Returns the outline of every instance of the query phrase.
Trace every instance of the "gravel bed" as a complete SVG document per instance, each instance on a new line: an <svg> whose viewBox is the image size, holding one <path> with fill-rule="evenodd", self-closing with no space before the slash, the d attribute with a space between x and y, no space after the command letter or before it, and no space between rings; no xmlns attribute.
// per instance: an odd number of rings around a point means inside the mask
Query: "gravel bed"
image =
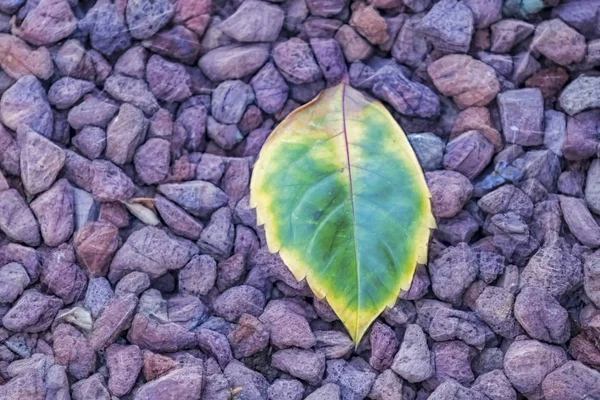
<svg viewBox="0 0 600 400"><path fill-rule="evenodd" d="M567 400L600 399L600 73L600 3L596 0L524 0L368 0L271 0L0 0L0 399L7 400L362 400ZM351 85L382 101L405 130L425 172L439 229L432 233L428 266L419 266L411 288L376 321L357 348L327 303L314 297L305 282L297 282L276 255L270 254L249 202L249 184L253 163L272 128L291 112L347 76Z"/></svg>

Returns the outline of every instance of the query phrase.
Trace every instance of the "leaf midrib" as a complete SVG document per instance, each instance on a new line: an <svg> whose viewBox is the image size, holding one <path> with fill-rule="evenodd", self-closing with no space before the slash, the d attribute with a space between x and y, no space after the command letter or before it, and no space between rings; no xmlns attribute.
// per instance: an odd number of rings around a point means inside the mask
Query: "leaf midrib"
<svg viewBox="0 0 600 400"><path fill-rule="evenodd" d="M349 144L346 124L345 103L347 83L342 83L342 93L341 106L342 110L343 132L346 155L348 176L349 176L349 192L351 204L353 229L353 242L356 264L357 294L357 301L359 310L361 306L360 275L360 268L356 240L356 225L354 201L353 186L350 158ZM358 337L359 321L359 313L356 311L355 337Z"/></svg>

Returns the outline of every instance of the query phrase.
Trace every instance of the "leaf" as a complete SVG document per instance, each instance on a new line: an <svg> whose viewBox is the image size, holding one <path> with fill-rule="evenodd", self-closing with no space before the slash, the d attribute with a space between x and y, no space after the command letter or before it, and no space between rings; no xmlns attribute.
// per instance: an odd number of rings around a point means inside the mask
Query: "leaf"
<svg viewBox="0 0 600 400"><path fill-rule="evenodd" d="M256 207L258 224L264 224L269 251L280 253L281 258L298 280L306 279L317 298L326 298L357 344L370 325L385 308L394 306L401 288L408 291L417 263L426 263L429 234L435 223L431 211L429 191L416 157L404 133L383 105L366 97L344 83L324 91L314 100L289 115L272 133L263 146L254 168L251 184L251 206Z"/></svg>

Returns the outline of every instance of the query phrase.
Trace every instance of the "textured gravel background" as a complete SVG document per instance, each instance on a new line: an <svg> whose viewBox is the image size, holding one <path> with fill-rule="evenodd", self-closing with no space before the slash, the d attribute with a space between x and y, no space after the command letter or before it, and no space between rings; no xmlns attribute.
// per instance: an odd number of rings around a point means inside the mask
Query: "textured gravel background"
<svg viewBox="0 0 600 400"><path fill-rule="evenodd" d="M0 400L163 400L301 400L461 400L586 400L600 399L600 173L600 74L600 0L578 0L549 4L498 0L372 0L370 4L343 0L214 0L0 0ZM295 108L342 79L347 73L352 84L384 102L407 133L426 174L439 227L432 236L429 265L418 269L412 287L374 324L357 349L327 304L314 298L304 282L296 282L277 256L267 253L263 232L248 205L248 187L253 161L273 127Z"/></svg>

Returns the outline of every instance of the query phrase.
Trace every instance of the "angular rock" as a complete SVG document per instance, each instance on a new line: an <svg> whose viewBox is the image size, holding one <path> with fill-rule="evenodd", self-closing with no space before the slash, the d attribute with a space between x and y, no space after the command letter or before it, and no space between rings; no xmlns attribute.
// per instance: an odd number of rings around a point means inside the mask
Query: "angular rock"
<svg viewBox="0 0 600 400"><path fill-rule="evenodd" d="M316 59L322 71L324 77L328 84L331 86L338 84L342 79L347 70L342 50L338 43L333 39L321 39L315 38L310 40L310 44Z"/></svg>
<svg viewBox="0 0 600 400"><path fill-rule="evenodd" d="M434 371L433 357L427 344L427 339L420 326L415 324L409 324L406 329L405 334L398 353L395 355L391 369L403 378L412 383L422 382L428 379L433 375Z"/></svg>
<svg viewBox="0 0 600 400"><path fill-rule="evenodd" d="M305 398L305 400L341 400L341 392L339 386L333 383L328 383L321 386L316 390Z"/></svg>
<svg viewBox="0 0 600 400"><path fill-rule="evenodd" d="M600 92L600 77L580 75L568 85L565 88L559 96L559 101L560 105L568 115L575 115L585 110L592 108L597 108L600 104L598 101L598 95Z"/></svg>
<svg viewBox="0 0 600 400"><path fill-rule="evenodd" d="M256 317L260 316L264 307L265 301L264 295L257 289L251 286L245 285L239 285L231 288L222 293L214 302L213 306L215 311L215 314L231 322L235 322L242 314L250 314Z"/></svg>
<svg viewBox="0 0 600 400"><path fill-rule="evenodd" d="M145 227L130 235L124 245L117 252L111 263L108 277L110 281L114 283L131 271L140 271L148 274L151 279L155 279L169 271L180 269L199 251L193 243L183 239L174 239L158 228L150 227Z"/></svg>
<svg viewBox="0 0 600 400"><path fill-rule="evenodd" d="M108 388L111 394L115 396L122 396L130 392L134 385L138 375L141 370L143 364L141 350L136 346L128 346L113 344L106 349L106 362L109 373L108 384Z"/></svg>
<svg viewBox="0 0 600 400"><path fill-rule="evenodd" d="M471 368L471 361L473 354L473 349L461 341L436 342L432 347L432 355L435 365L435 373L427 382L435 386L449 379L452 379L464 384L467 384L473 381L475 377Z"/></svg>
<svg viewBox="0 0 600 400"><path fill-rule="evenodd" d="M154 204L159 214L167 226L176 234L191 240L197 240L200 236L203 226L202 224L173 203L161 196L156 196L154 200Z"/></svg>
<svg viewBox="0 0 600 400"><path fill-rule="evenodd" d="M41 332L49 328L53 320L59 309L63 306L63 302L58 298L53 296L45 295L34 289L30 289L25 291L22 295L12 307L2 318L2 323L5 328L14 332Z"/></svg>
<svg viewBox="0 0 600 400"><path fill-rule="evenodd" d="M166 197L176 203L188 212L194 216L207 217L213 212L227 203L228 196L212 183L198 180L181 183L165 184L158 186L158 191Z"/></svg>
<svg viewBox="0 0 600 400"><path fill-rule="evenodd" d="M221 23L219 27L224 33L239 42L274 42L278 37L284 22L284 12L278 6L265 2L257 0L251 0L240 5L236 12Z"/></svg>
<svg viewBox="0 0 600 400"><path fill-rule="evenodd" d="M534 205L530 198L520 189L512 185L504 185L499 188L487 194L480 199L477 204L483 211L491 215L509 212L513 211L524 218L528 218L532 217Z"/></svg>
<svg viewBox="0 0 600 400"><path fill-rule="evenodd" d="M541 343L535 340L523 340L513 342L507 349L504 360L504 371L511 384L521 393L527 395L532 395L539 394L541 384L544 379L550 372L564 364L567 360L565 351L562 348Z"/></svg>
<svg viewBox="0 0 600 400"><path fill-rule="evenodd" d="M42 0L30 11L22 22L17 32L18 36L30 43L37 46L43 46L51 44L66 38L74 31L77 25L77 20L73 13L69 4L66 0Z"/></svg>
<svg viewBox="0 0 600 400"><path fill-rule="evenodd" d="M117 116L108 124L105 156L111 161L118 165L122 165L131 162L135 153L136 148L144 141L148 126L148 122L141 110L127 103L121 105Z"/></svg>
<svg viewBox="0 0 600 400"><path fill-rule="evenodd" d="M341 12L345 4L345 1L339 0L307 0L307 5L309 10L312 15L324 17L330 17L335 15Z"/></svg>
<svg viewBox="0 0 600 400"><path fill-rule="evenodd" d="M269 343L269 333L265 326L255 317L249 314L242 314L239 319L235 328L229 333L227 337L231 347L234 357L239 359L251 356L261 351L267 347Z"/></svg>
<svg viewBox="0 0 600 400"><path fill-rule="evenodd" d="M274 48L273 58L276 65L285 79L294 84L300 84L309 83L318 80L322 75L321 70L315 61L310 46L301 39L293 38L285 42L281 43Z"/></svg>
<svg viewBox="0 0 600 400"><path fill-rule="evenodd" d="M548 293L542 289L531 287L526 287L521 290L516 299L514 307L514 311L516 319L525 330L532 338L552 343L561 344L566 342L570 336L570 324L567 311Z"/></svg>
<svg viewBox="0 0 600 400"><path fill-rule="evenodd" d="M226 124L237 124L241 119L247 106L254 101L254 93L251 87L245 83L239 80L227 81L222 83L214 90L212 95L211 110L213 117L220 122Z"/></svg>
<svg viewBox="0 0 600 400"><path fill-rule="evenodd" d="M418 29L421 33L425 34L438 50L448 53L456 52L465 53L468 51L474 29L474 19L471 10L464 4L457 0L443 0L434 5L425 16L418 27Z"/></svg>
<svg viewBox="0 0 600 400"><path fill-rule="evenodd" d="M106 389L103 376L97 373L86 379L81 380L72 385L72 400L86 400L90 398L101 400L110 400L110 395L107 389Z"/></svg>
<svg viewBox="0 0 600 400"><path fill-rule="evenodd" d="M356 30L349 25L342 25L335 35L335 39L340 45L343 51L346 61L350 63L367 59L372 55L373 51L371 45L356 32Z"/></svg>
<svg viewBox="0 0 600 400"><path fill-rule="evenodd" d="M199 256L194 256L180 272L179 275L179 289L197 295L207 295L214 286L217 275L217 265L214 259L207 255L203 255Z"/></svg>
<svg viewBox="0 0 600 400"><path fill-rule="evenodd" d="M223 371L227 379L233 387L240 387L242 388L238 395L240 397L247 399L262 399L267 398L267 393L269 385L266 379L259 373L248 368L242 363L236 360L232 360Z"/></svg>
<svg viewBox="0 0 600 400"><path fill-rule="evenodd" d="M508 91L498 95L498 102L502 124L504 137L507 142L525 146L535 146L543 143L543 136L544 132L542 128L544 112L543 98L540 89L521 89Z"/></svg>
<svg viewBox="0 0 600 400"><path fill-rule="evenodd" d="M343 358L349 354L355 346L349 336L344 333L337 331L315 331L316 344L315 347L316 351L325 355L326 359L338 359Z"/></svg>
<svg viewBox="0 0 600 400"><path fill-rule="evenodd" d="M580 398L591 397L600 395L600 372L588 367L577 361L569 361L549 374L548 374L542 383L543 394L549 400L560 400L558 399L573 400Z"/></svg>
<svg viewBox="0 0 600 400"><path fill-rule="evenodd" d="M157 138L151 138L138 148L133 159L136 171L141 181L148 185L156 184L162 181L167 177L169 170L171 145L169 141Z"/></svg>
<svg viewBox="0 0 600 400"><path fill-rule="evenodd" d="M254 73L262 67L269 57L269 52L270 46L267 44L259 44L243 45L236 44L217 48L202 56L198 64L204 74L213 81L221 81L229 79L238 79Z"/></svg>
<svg viewBox="0 0 600 400"><path fill-rule="evenodd" d="M476 306L475 310L476 314L479 318L490 326L493 331L501 336L508 338L513 338L518 334L515 318L513 315L513 307L515 299L514 295L507 290L499 287L487 286L476 300Z"/></svg>
<svg viewBox="0 0 600 400"><path fill-rule="evenodd" d="M364 399L368 394L376 379L376 375L364 360L356 358L349 362L342 360L331 360L327 361L327 377L324 383L334 383L338 385L340 390L342 399L355 400Z"/></svg>
<svg viewBox="0 0 600 400"><path fill-rule="evenodd" d="M38 246L40 243L40 237L39 226L32 212L16 189L10 189L3 192L0 196L0 230L7 236L13 240L24 243L31 246Z"/></svg>
<svg viewBox="0 0 600 400"><path fill-rule="evenodd" d="M463 386L453 379L448 379L440 384L428 398L428 400L458 400L462 399L479 400L488 400L488 397L478 391L468 389Z"/></svg>
<svg viewBox="0 0 600 400"><path fill-rule="evenodd" d="M399 345L394 331L388 326L379 322L375 322L371 328L370 336L369 336L371 347L371 355L369 359L369 363L375 370L382 371L390 367L395 355L398 350Z"/></svg>
<svg viewBox="0 0 600 400"><path fill-rule="evenodd" d="M304 387L301 382L296 380L282 379L277 379L269 388L267 393L270 399L275 400L301 400L303 396L304 392Z"/></svg>
<svg viewBox="0 0 600 400"><path fill-rule="evenodd" d="M527 22L515 19L504 19L491 26L491 51L497 53L509 53L515 44L520 43L534 32L535 26Z"/></svg>
<svg viewBox="0 0 600 400"><path fill-rule="evenodd" d="M471 197L473 191L473 187L470 181L463 175L459 173L451 171L432 171L424 174L432 196L432 206L434 215L438 218L450 218L456 216Z"/></svg>
<svg viewBox="0 0 600 400"><path fill-rule="evenodd" d="M151 400L166 393L174 398L182 400L193 400L199 398L202 390L203 376L203 369L201 365L199 366L185 366L179 369L174 370L159 378L145 384L138 390L133 398L135 400Z"/></svg>
<svg viewBox="0 0 600 400"><path fill-rule="evenodd" d="M281 110L288 96L288 87L285 81L275 66L271 63L267 63L251 80L250 83L255 94L258 106L267 114L274 114Z"/></svg>
<svg viewBox="0 0 600 400"><path fill-rule="evenodd" d="M48 102L59 109L68 109L74 105L86 94L93 90L95 87L94 83L84 80L77 79L69 77L63 77L54 83L50 88L48 92Z"/></svg>
<svg viewBox="0 0 600 400"><path fill-rule="evenodd" d="M118 105L111 101L103 97L87 96L84 101L71 109L68 114L68 121L72 128L78 130L90 125L105 128L119 109Z"/></svg>
<svg viewBox="0 0 600 400"><path fill-rule="evenodd" d="M560 203L563 215L569 229L574 236L583 244L592 248L600 247L600 227L590 212L583 199L565 196L559 196Z"/></svg>
<svg viewBox="0 0 600 400"><path fill-rule="evenodd" d="M39 196L32 202L30 206L40 225L42 237L47 246L54 247L68 240L72 235L74 228L74 201L72 188L66 179L61 179L47 191Z"/></svg>
<svg viewBox="0 0 600 400"><path fill-rule="evenodd" d="M10 77L14 79L19 79L28 75L32 75L40 79L47 79L51 77L54 69L50 52L44 47L33 50L22 40L15 36L7 34L0 33L0 66L5 73Z"/></svg>
<svg viewBox="0 0 600 400"><path fill-rule="evenodd" d="M99 160L93 160L90 167L92 177L91 186L91 190L95 200L100 201L117 201L126 200L132 197L134 192L134 185L130 178L118 167L109 161Z"/></svg>
<svg viewBox="0 0 600 400"><path fill-rule="evenodd" d="M159 106L154 95L150 90L147 83L142 80L119 75L111 75L106 81L104 87L107 93L111 95L115 99L127 103L129 103L143 111L147 115L151 115L158 111Z"/></svg>
<svg viewBox="0 0 600 400"><path fill-rule="evenodd" d="M585 55L586 49L585 37L560 19L557 18L545 21L537 25L533 40L534 48L550 60L560 65L566 66L581 61Z"/></svg>
<svg viewBox="0 0 600 400"><path fill-rule="evenodd" d="M83 19L79 21L78 28L89 35L91 46L98 51L107 56L120 52L128 48L131 44L131 39L129 31L126 25L124 11L121 7L110 0L99 0L95 4L87 13Z"/></svg>
<svg viewBox="0 0 600 400"><path fill-rule="evenodd" d="M85 268L91 276L105 276L113 256L121 244L118 230L113 224L98 222L88 222L80 229L75 234L73 243L78 261Z"/></svg>
<svg viewBox="0 0 600 400"><path fill-rule="evenodd" d="M439 257L429 264L432 286L433 291L439 299L450 302L454 304L460 304L462 295L467 288L475 279L477 275L477 268L475 255L465 243L462 243L457 246L449 248L443 251Z"/></svg>
<svg viewBox="0 0 600 400"><path fill-rule="evenodd" d="M103 129L93 126L85 126L77 135L72 138L71 142L83 155L91 159L97 158L101 155L105 148L106 140L106 133Z"/></svg>
<svg viewBox="0 0 600 400"><path fill-rule="evenodd" d="M110 300L98 318L95 320L93 329L89 336L91 346L97 351L103 349L114 341L121 333L129 328L138 303L137 297L133 294L121 295Z"/></svg>
<svg viewBox="0 0 600 400"><path fill-rule="evenodd" d="M141 44L153 52L169 58L174 59L183 63L191 65L197 63L200 50L200 43L198 39L198 35L194 32L180 25L173 26L173 28L161 31L150 39L143 41Z"/></svg>
<svg viewBox="0 0 600 400"><path fill-rule="evenodd" d="M0 268L0 303L5 304L9 304L15 301L21 294L31 281L26 271L21 264L15 262L11 262Z"/></svg>
<svg viewBox="0 0 600 400"><path fill-rule="evenodd" d="M227 207L223 207L213 213L208 224L206 225L201 234L198 242L198 246L203 252L212 256L218 260L226 259L230 256L233 245L235 230L232 220L231 210Z"/></svg>
<svg viewBox="0 0 600 400"><path fill-rule="evenodd" d="M283 349L291 347L296 347L305 349L309 349L316 344L316 339L305 317L291 310L280 302L272 302L267 305L264 312L260 315L259 319L267 328L270 334L272 345L278 348Z"/></svg>
<svg viewBox="0 0 600 400"><path fill-rule="evenodd" d="M30 130L48 138L52 138L54 119L53 114L47 99L46 92L36 77L28 75L21 78L3 93L0 99L0 120L9 128L15 131L20 131L19 127L25 131ZM29 151L35 151L30 148Z"/></svg>
<svg viewBox="0 0 600 400"><path fill-rule="evenodd" d="M43 268L41 276L41 281L49 291L63 300L65 304L69 304L79 299L85 288L87 281L87 277L80 267L75 262L75 255L71 246L63 244L50 252L43 260Z"/></svg>
<svg viewBox="0 0 600 400"><path fill-rule="evenodd" d="M137 39L144 39L152 36L168 23L175 13L175 6L171 1L167 0L152 1L146 0L133 0L127 2L126 13L126 19L130 34Z"/></svg>
<svg viewBox="0 0 600 400"><path fill-rule="evenodd" d="M408 135L407 138L416 155L419 162L424 171L430 171L440 169L443 157L444 149L445 146L443 140L432 133L426 132L428 133L417 133Z"/></svg>
<svg viewBox="0 0 600 400"><path fill-rule="evenodd" d="M454 101L460 109L475 106L485 106L494 99L500 90L500 86L497 78L494 69L486 64L467 55L452 54L443 57L430 64L427 71L433 82L438 90L447 96L452 96ZM456 3L456 0L445 0L437 4L450 1Z"/></svg>
<svg viewBox="0 0 600 400"><path fill-rule="evenodd" d="M95 371L96 365L96 355L94 349L92 349L88 340L84 335L71 325L65 324L59 324L53 331L54 338L53 349L54 355L57 363L68 368L68 372L77 379L84 379L88 377Z"/></svg>
<svg viewBox="0 0 600 400"><path fill-rule="evenodd" d="M150 56L150 58L146 67L146 76L150 89L157 99L169 102L175 102L182 101L191 96L191 78L189 74L182 65L168 61L157 55Z"/></svg>
<svg viewBox="0 0 600 400"><path fill-rule="evenodd" d="M371 43L376 45L386 42L389 38L387 31L387 25L385 19L371 6L367 6L363 3L358 3L354 9L350 21L350 25L356 29L358 33L367 39Z"/></svg>
<svg viewBox="0 0 600 400"><path fill-rule="evenodd" d="M325 355L306 350L294 349L286 349L280 350L273 354L271 364L274 367L297 378L304 380L312 385L318 385L321 381L325 368Z"/></svg>
<svg viewBox="0 0 600 400"><path fill-rule="evenodd" d="M494 146L479 132L475 130L466 132L448 143L443 160L444 167L449 170L453 170L462 174L471 179L477 176L490 162L494 153Z"/></svg>

